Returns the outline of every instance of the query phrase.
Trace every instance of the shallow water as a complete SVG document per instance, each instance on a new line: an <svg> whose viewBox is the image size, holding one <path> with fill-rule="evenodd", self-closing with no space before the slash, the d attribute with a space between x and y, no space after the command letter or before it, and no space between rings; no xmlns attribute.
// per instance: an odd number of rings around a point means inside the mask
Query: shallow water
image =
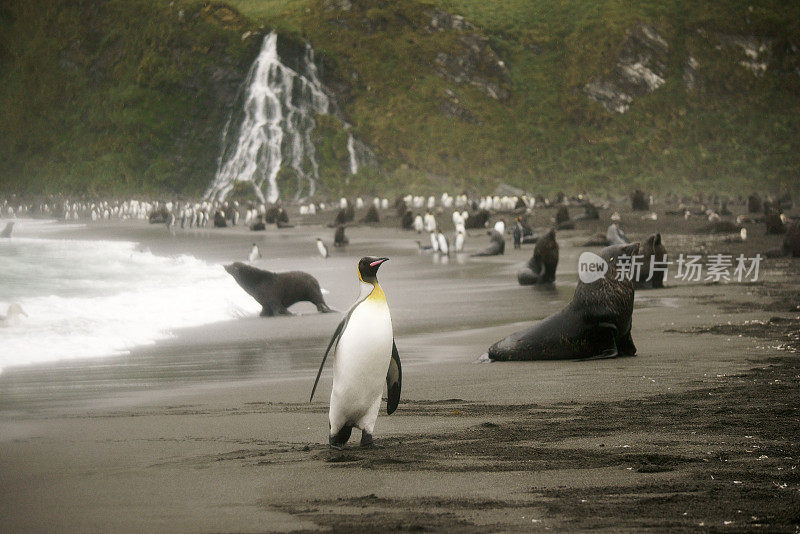
<svg viewBox="0 0 800 534"><path fill-rule="evenodd" d="M118 349L115 357L60 362L28 367L9 367L0 376L0 402L9 405L17 402L32 403L112 395L121 392L229 381L289 378L314 375L332 333L342 314L320 314L307 302L293 306L294 317L258 318L259 306L221 269L224 263L244 260L255 240L264 256L255 266L273 271L302 270L314 275L328 292L325 297L330 307L345 313L359 292L355 266L364 254L391 257L378 274L390 304L397 343L404 365L452 360L473 361L494 341L562 308L571 297L577 280L578 248L567 238L563 239L556 285L548 288L518 286L515 272L531 255L532 245L519 250L507 249L505 256L475 259L464 255L447 258L417 251L414 234L386 228L349 228L350 245L345 249L332 249L331 258L323 259L316 254L315 238L327 238L331 229L309 226L255 234L240 228L169 233L162 225L123 224L98 226L87 234L103 241L85 241L77 246L102 248L109 257L101 269L106 285L121 284L123 297L95 296L93 302L114 302L103 308L115 327L102 330L103 339L116 342L147 326L148 343L160 336L162 340L148 347L134 341ZM88 356L89 336L69 332L58 345L50 343L53 358ZM672 307L676 303L655 293L637 298L637 309ZM468 252L480 249L489 241L484 232L474 232L467 241ZM71 316L67 306L50 312L54 320ZM18 336L15 353L19 355L30 342ZM92 285L80 276L65 284L65 292L78 283ZM59 297L66 302L88 296ZM65 236L85 235L77 229ZM28 241L20 240L14 247L25 246ZM124 306L135 297L136 306ZM123 240L110 244L111 237Z"/></svg>
<svg viewBox="0 0 800 534"><path fill-rule="evenodd" d="M101 357L123 354L135 347L169 337L174 329L221 321L253 313L259 307L239 290L222 268L187 255L157 256L136 243L127 241L55 239L39 235L35 237L16 237L0 241L0 309L4 312L11 303L18 303L28 315L0 329L0 370L14 366L76 358Z"/></svg>

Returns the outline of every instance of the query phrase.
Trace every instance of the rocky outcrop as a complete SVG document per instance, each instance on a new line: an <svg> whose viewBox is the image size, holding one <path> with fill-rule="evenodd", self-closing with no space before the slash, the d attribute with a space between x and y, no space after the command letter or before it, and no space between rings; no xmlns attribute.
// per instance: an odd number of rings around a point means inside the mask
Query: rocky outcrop
<svg viewBox="0 0 800 534"><path fill-rule="evenodd" d="M723 46L736 52L739 57L737 63L751 72L754 76L759 77L763 76L766 72L771 61L772 51L773 39L754 36L731 35L725 34L714 34L715 40Z"/></svg>
<svg viewBox="0 0 800 534"><path fill-rule="evenodd" d="M435 9L425 12L430 19L427 25L427 30L432 33L435 32L452 30L461 31L475 31L475 27L462 16L446 12L439 9Z"/></svg>
<svg viewBox="0 0 800 534"><path fill-rule="evenodd" d="M667 41L653 28L644 23L628 31L611 75L596 79L584 85L584 91L588 97L602 104L608 111L625 114L636 97L641 97L651 93L664 84L669 48Z"/></svg>
<svg viewBox="0 0 800 534"><path fill-rule="evenodd" d="M693 91L696 85L697 71L699 65L698 61L694 57L690 55L687 60L684 66L683 75L684 87L689 91Z"/></svg>
<svg viewBox="0 0 800 534"><path fill-rule="evenodd" d="M497 55L489 44L489 39L483 36L472 33L460 35L457 41L459 46L455 51L445 52L439 52L434 59L434 68L439 75L456 84L469 84L477 88L482 92L493 99L503 101L508 99L510 95L509 86L509 74L504 62Z"/></svg>

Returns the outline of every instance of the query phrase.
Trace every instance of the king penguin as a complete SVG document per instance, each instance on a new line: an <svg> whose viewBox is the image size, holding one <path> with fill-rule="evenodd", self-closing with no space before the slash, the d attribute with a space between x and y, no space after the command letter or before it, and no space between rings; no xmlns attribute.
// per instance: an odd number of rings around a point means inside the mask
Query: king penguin
<svg viewBox="0 0 800 534"><path fill-rule="evenodd" d="M317 238L316 242L318 251L323 258L328 258L329 256L328 248L327 247L320 238Z"/></svg>
<svg viewBox="0 0 800 534"><path fill-rule="evenodd" d="M398 406L401 388L401 365L393 334L391 317L386 297L377 280L377 269L389 258L364 257L359 262L357 271L361 287L360 297L338 326L326 350L312 389L310 401L313 397L326 359L332 348L335 354L334 373L329 412L329 444L332 449L341 449L349 439L353 426L361 430L361 447L373 446L373 433L381 402L384 379L387 387L387 414L392 414Z"/></svg>
<svg viewBox="0 0 800 534"><path fill-rule="evenodd" d="M251 263L255 262L256 259L262 258L262 255L256 243L253 243L251 250L248 257L249 262Z"/></svg>

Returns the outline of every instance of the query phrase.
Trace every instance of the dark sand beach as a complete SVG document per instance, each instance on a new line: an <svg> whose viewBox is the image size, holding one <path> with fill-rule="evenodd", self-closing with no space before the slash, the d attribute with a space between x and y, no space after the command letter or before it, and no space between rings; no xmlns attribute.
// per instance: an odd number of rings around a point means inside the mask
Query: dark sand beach
<svg viewBox="0 0 800 534"><path fill-rule="evenodd" d="M561 256L554 289L519 287L514 273L531 255L531 245L491 258L450 257L449 261L417 251L414 233L402 232L387 213L382 226L348 228L351 245L324 260L315 253L315 237L332 242L331 211L305 222L294 214L295 228L253 233L242 227L169 233L164 226L132 222L101 223L55 232L67 238L134 240L158 255L190 254L213 263L243 261L254 239L265 257L256 266L278 271L301 269L318 277L331 307L345 312L357 295L355 264L363 254L384 255L392 259L381 270L404 370L402 401L393 416L380 415L376 427L376 449L360 450L356 437L343 452L327 449L327 410L332 368L326 368L313 404L307 401L322 354L341 314L318 314L308 303L295 306L296 317L248 318L173 332L173 337L119 357L10 368L0 373L0 523L7 532L99 531L198 532L331 531L436 531L475 532L608 530L795 531L800 525L800 362L797 357L800 322L800 264L790 259L764 260L757 283L667 282L665 289L637 291L632 332L639 353L634 357L594 361L476 363L493 342L564 307L577 283L577 259L587 236L606 229L609 209L600 221L579 223L576 230L560 232ZM780 246L781 236L765 236L762 225L753 225L746 244L725 243L722 236L696 235L690 231L703 223L664 216L653 222L621 209L627 235L638 240L660 229L669 254L723 252L750 255ZM469 252L488 244L486 232L474 230L466 241ZM541 232L554 210L535 210L533 222Z"/></svg>

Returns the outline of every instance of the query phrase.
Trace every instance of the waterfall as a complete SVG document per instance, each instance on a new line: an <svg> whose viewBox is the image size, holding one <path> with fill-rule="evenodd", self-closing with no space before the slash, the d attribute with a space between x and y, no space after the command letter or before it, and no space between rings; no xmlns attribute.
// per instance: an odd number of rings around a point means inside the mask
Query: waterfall
<svg viewBox="0 0 800 534"><path fill-rule="evenodd" d="M354 143L354 139L351 133L348 132L347 148L349 155L349 162L350 172L353 176L358 173L358 159L355 150Z"/></svg>
<svg viewBox="0 0 800 534"><path fill-rule="evenodd" d="M311 136L316 125L314 113L327 114L332 103L323 90L314 61L313 50L308 44L298 72L282 63L277 52L277 34L273 31L265 37L259 53L248 73L244 86L241 115L233 113L223 131L221 152L215 177L205 194L207 199L223 201L237 182L249 182L260 201L276 202L281 194L277 181L278 173L284 164L294 170L297 181L295 199L314 195L319 177L315 149ZM237 129L234 118L241 120Z"/></svg>

